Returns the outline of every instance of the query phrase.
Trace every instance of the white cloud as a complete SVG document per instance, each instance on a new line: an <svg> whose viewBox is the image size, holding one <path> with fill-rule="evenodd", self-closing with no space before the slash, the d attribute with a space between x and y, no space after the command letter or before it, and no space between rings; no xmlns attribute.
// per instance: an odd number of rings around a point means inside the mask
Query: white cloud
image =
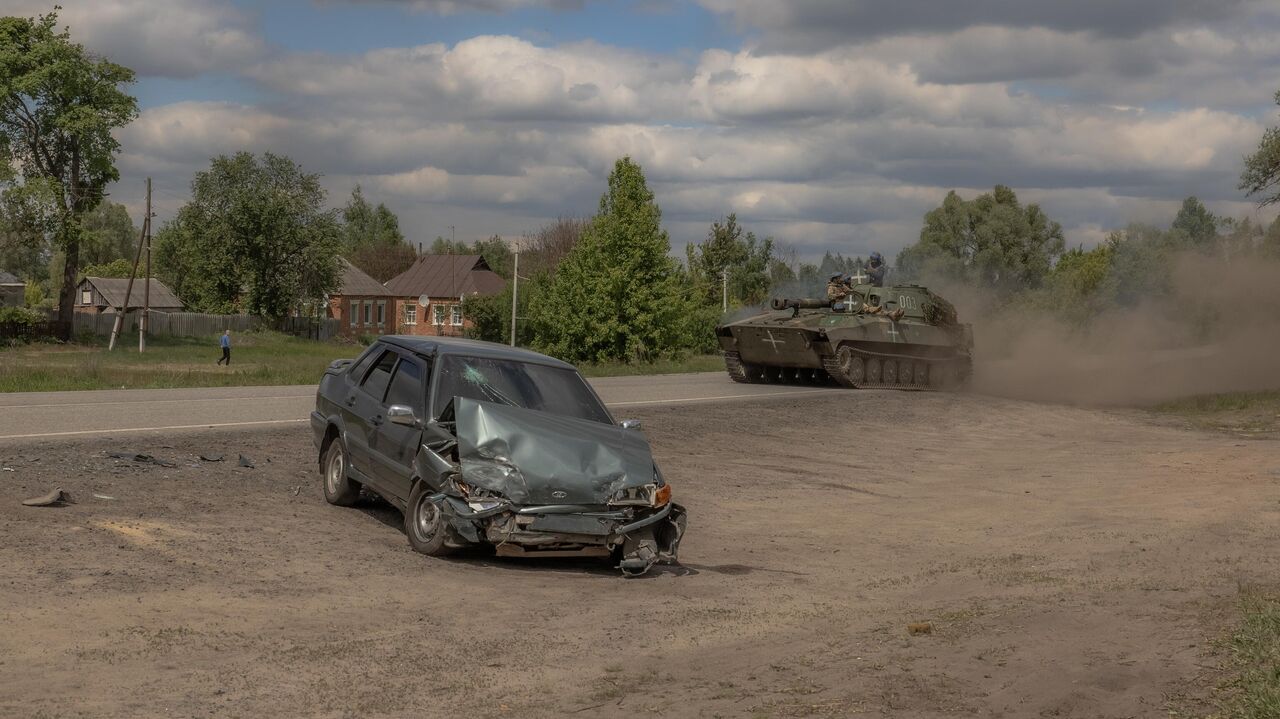
<svg viewBox="0 0 1280 719"><path fill-rule="evenodd" d="M146 0L60 0L59 26L69 26L73 40L83 43L88 49L135 70L139 75L186 78L212 71L236 69L257 60L265 51L265 44L248 17L229 2L222 0L166 0L162 3ZM51 11L52 3L41 0L7 0L3 11L8 14L33 17Z"/></svg>

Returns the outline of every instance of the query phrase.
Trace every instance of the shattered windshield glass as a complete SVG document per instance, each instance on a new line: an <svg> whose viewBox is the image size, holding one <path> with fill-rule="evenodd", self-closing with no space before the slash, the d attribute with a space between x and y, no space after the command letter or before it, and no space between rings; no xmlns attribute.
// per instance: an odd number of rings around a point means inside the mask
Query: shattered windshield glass
<svg viewBox="0 0 1280 719"><path fill-rule="evenodd" d="M520 407L610 424L610 417L580 375L574 370L506 360L448 355L442 361L434 411L438 417L454 396Z"/></svg>

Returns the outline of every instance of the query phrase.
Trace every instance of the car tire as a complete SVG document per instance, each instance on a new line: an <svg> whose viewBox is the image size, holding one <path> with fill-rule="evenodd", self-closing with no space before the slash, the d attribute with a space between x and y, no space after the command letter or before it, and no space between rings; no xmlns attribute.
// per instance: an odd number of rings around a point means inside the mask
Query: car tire
<svg viewBox="0 0 1280 719"><path fill-rule="evenodd" d="M452 553L455 548L448 545L452 534L450 519L430 497L433 493L425 483L417 482L412 490L404 515L406 535L414 551L430 556L444 556Z"/></svg>
<svg viewBox="0 0 1280 719"><path fill-rule="evenodd" d="M353 506L360 496L361 485L348 476L348 453L340 437L334 437L327 446L322 461L322 482L325 499L331 504L339 506Z"/></svg>

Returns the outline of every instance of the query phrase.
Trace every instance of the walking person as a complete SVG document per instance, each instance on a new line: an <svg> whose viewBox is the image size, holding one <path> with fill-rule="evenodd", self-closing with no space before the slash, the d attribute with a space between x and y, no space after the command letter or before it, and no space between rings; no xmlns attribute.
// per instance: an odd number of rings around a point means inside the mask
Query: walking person
<svg viewBox="0 0 1280 719"><path fill-rule="evenodd" d="M220 345L222 352L222 356L216 363L221 366L224 362L228 366L230 365L231 351L230 329L226 329L220 339Z"/></svg>

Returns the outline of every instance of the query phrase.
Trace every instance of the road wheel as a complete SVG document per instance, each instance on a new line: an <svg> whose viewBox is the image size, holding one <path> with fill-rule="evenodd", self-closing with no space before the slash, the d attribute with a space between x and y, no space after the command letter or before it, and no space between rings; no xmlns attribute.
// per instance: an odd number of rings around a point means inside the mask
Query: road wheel
<svg viewBox="0 0 1280 719"><path fill-rule="evenodd" d="M348 477L348 456L341 438L337 436L330 441L323 456L322 464L323 488L325 498L331 504L341 506L352 506L358 501L361 485Z"/></svg>
<svg viewBox="0 0 1280 719"><path fill-rule="evenodd" d="M924 362L915 362L915 384L922 386L928 386L929 382L929 377L928 364Z"/></svg>
<svg viewBox="0 0 1280 719"><path fill-rule="evenodd" d="M897 383L898 374L897 369L899 364L894 360L884 360L882 368L882 381L889 386Z"/></svg>
<svg viewBox="0 0 1280 719"><path fill-rule="evenodd" d="M454 547L446 546L453 532L449 518L431 498L432 492L424 483L418 482L411 493L405 514L405 529L409 542L414 550L429 556L442 556L452 553Z"/></svg>
<svg viewBox="0 0 1280 719"><path fill-rule="evenodd" d="M905 361L899 362L899 383L903 385L912 385L914 381L914 364L910 361Z"/></svg>
<svg viewBox="0 0 1280 719"><path fill-rule="evenodd" d="M866 376L868 383L877 384L881 382L882 372L882 363L879 358L873 357L866 360Z"/></svg>

